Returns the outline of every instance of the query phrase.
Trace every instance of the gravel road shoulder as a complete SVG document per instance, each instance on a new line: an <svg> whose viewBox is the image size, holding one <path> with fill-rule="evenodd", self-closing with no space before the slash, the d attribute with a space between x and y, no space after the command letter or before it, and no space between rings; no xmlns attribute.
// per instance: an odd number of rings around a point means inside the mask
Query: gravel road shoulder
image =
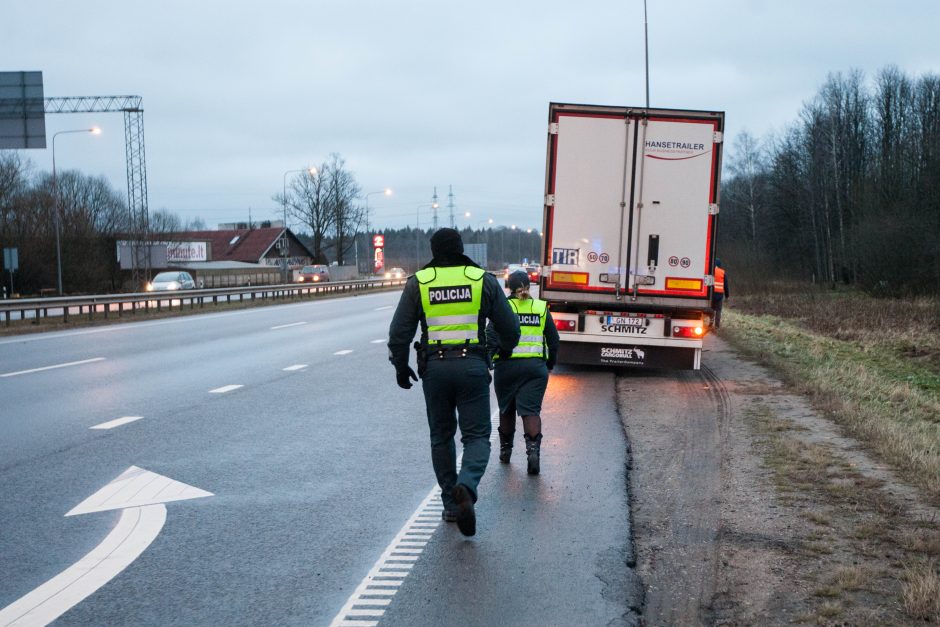
<svg viewBox="0 0 940 627"><path fill-rule="evenodd" d="M761 367L740 358L721 338L709 337L701 372L620 372L617 381L619 409L632 450L631 484L637 569L647 591L643 617L649 625L848 624L910 624L912 620L940 620L930 586L940 552L940 519L936 510L922 503L916 491L898 481L887 467L877 463L806 402Z"/></svg>

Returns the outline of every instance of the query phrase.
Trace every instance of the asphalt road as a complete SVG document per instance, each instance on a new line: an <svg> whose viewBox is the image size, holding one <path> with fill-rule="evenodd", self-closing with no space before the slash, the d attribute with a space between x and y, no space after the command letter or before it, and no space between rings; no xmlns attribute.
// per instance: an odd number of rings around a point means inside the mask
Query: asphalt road
<svg viewBox="0 0 940 627"><path fill-rule="evenodd" d="M639 599L630 541L626 444L614 401L613 375L601 370L562 371L553 375L545 405L542 476L526 476L521 435L512 465L499 465L495 451L481 487L477 536L467 540L451 525L438 522L434 503L422 508L434 486L421 389L399 390L387 361L385 339L397 292L0 339L0 625L11 620L5 609L74 565L122 526L122 508L65 517L67 512L134 466L212 494L165 503L166 521L149 544L112 579L62 614L56 625L326 625L337 619L395 625L633 624ZM376 594L361 594L371 569L394 570ZM109 429L90 428L124 417L141 417Z"/></svg>

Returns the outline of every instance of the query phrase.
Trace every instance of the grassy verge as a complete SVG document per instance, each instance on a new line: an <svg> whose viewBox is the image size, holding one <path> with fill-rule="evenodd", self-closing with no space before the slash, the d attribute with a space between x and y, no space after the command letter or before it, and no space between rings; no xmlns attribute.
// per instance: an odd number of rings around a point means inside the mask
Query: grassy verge
<svg viewBox="0 0 940 627"><path fill-rule="evenodd" d="M800 515L809 525L793 525L793 557L803 562L794 574L806 596L797 595L794 599L804 609L797 618L798 623L830 624L836 619L842 624L907 624L913 621L940 621L940 570L936 567L940 554L940 523L911 516L891 498L881 482L863 475L830 444L806 441L803 436L806 430L788 419L778 416L771 405L757 404L745 410L743 418L757 436L757 444L774 481L781 504Z"/></svg>
<svg viewBox="0 0 940 627"><path fill-rule="evenodd" d="M878 456L896 467L906 478L923 489L930 502L940 504L940 332L940 299L927 299L886 301L872 299L856 293L827 293L783 290L782 294L737 298L727 310L721 334L746 354L778 371L787 381L812 398L819 408Z"/></svg>

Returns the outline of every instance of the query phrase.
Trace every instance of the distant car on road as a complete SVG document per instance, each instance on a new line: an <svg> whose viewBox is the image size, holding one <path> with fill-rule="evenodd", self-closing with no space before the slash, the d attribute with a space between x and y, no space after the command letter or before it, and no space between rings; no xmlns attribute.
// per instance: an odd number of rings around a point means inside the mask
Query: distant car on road
<svg viewBox="0 0 940 627"><path fill-rule="evenodd" d="M188 272L172 271L158 273L146 286L146 291L165 291L186 290L195 288L195 282L192 276Z"/></svg>
<svg viewBox="0 0 940 627"><path fill-rule="evenodd" d="M296 280L299 283L307 283L328 282L331 280L328 268L326 265L309 265L302 268Z"/></svg>
<svg viewBox="0 0 940 627"><path fill-rule="evenodd" d="M398 267L394 267L385 273L385 279L401 279L406 277L406 273L402 268Z"/></svg>
<svg viewBox="0 0 940 627"><path fill-rule="evenodd" d="M528 264L525 269L529 277L531 283L538 283L541 273L541 264Z"/></svg>

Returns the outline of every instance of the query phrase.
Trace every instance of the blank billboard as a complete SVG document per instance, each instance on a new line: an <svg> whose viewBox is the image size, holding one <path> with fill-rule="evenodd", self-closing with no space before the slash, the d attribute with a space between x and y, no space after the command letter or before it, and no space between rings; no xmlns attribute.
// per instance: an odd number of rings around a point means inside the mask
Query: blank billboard
<svg viewBox="0 0 940 627"><path fill-rule="evenodd" d="M45 117L42 72L0 72L0 149L46 149Z"/></svg>

